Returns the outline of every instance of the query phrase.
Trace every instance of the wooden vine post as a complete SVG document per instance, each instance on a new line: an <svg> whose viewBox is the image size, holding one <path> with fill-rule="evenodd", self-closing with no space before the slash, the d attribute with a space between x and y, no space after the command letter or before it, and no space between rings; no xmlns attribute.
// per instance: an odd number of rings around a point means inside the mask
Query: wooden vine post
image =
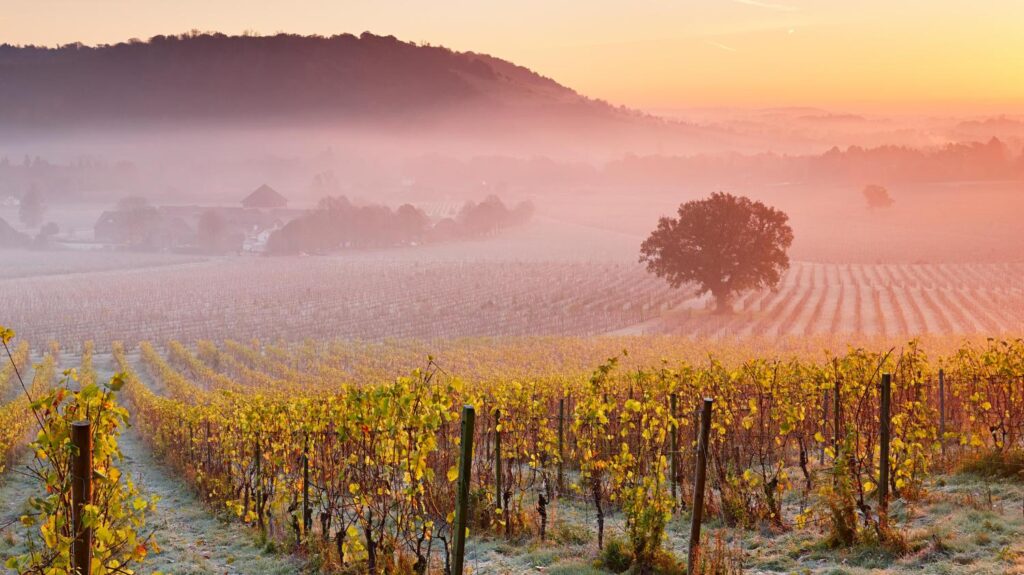
<svg viewBox="0 0 1024 575"><path fill-rule="evenodd" d="M832 412L833 422L833 458L839 458L840 444L842 435L841 422L841 385L840 380L837 376L833 391L833 408Z"/></svg>
<svg viewBox="0 0 1024 575"><path fill-rule="evenodd" d="M887 522L889 479L890 440L891 374L885 372L882 376L880 394L880 449L878 494L879 498L879 517L880 525L884 528Z"/></svg>
<svg viewBox="0 0 1024 575"><path fill-rule="evenodd" d="M945 378L944 369L940 369L938 373L939 385L939 419L939 437L941 452L944 457L945 454L945 418L946 414L945 405Z"/></svg>
<svg viewBox="0 0 1024 575"><path fill-rule="evenodd" d="M558 425L557 445L558 451L557 476L557 488L559 496L564 490L564 473L563 469L564 449L565 397L559 398Z"/></svg>
<svg viewBox="0 0 1024 575"><path fill-rule="evenodd" d="M670 435L670 448L671 464L670 469L671 477L671 494L674 507L677 503L677 484L679 480L678 439L678 419L677 405L678 401L677 394L673 393L670 396L670 413L673 420Z"/></svg>
<svg viewBox="0 0 1024 575"><path fill-rule="evenodd" d="M258 438L255 442L254 469L255 494L256 510L258 527L261 532L265 532L265 525L263 515L263 487L261 479L261 446Z"/></svg>
<svg viewBox="0 0 1024 575"><path fill-rule="evenodd" d="M462 421L459 470L454 523L453 561L451 571L452 575L463 575L467 524L468 503L470 487L470 476L472 467L473 439L475 411L472 405L464 405L462 412Z"/></svg>
<svg viewBox="0 0 1024 575"><path fill-rule="evenodd" d="M309 502L309 489L310 485L309 476L309 434L307 430L304 434L303 456L302 461L303 465L302 474L302 512L303 536L308 536L310 530L312 526L311 508Z"/></svg>
<svg viewBox="0 0 1024 575"><path fill-rule="evenodd" d="M704 497L706 478L706 471L708 456L708 447L711 423L713 398L704 398L700 414L699 430L694 487L694 496L687 568L687 573L694 574L699 569L700 553L700 537L704 506Z"/></svg>
<svg viewBox="0 0 1024 575"><path fill-rule="evenodd" d="M829 409L831 401L829 391L825 388L822 395L822 432L824 436L825 427L828 423L829 415ZM819 447L819 465L824 467L825 459L825 454L826 448L824 440Z"/></svg>
<svg viewBox="0 0 1024 575"><path fill-rule="evenodd" d="M212 443L211 424L209 419L205 420L206 465L205 469L209 473L212 467Z"/></svg>
<svg viewBox="0 0 1024 575"><path fill-rule="evenodd" d="M502 464L501 441L501 414L500 410L496 410L494 415L495 444L494 463L495 485L495 511L501 517L504 505L503 503Z"/></svg>
<svg viewBox="0 0 1024 575"><path fill-rule="evenodd" d="M72 572L76 575L91 575L92 529L83 526L83 507L92 504L92 476L93 472L91 424L87 421L72 422L72 442L76 449L72 464L72 522L75 536L72 546Z"/></svg>

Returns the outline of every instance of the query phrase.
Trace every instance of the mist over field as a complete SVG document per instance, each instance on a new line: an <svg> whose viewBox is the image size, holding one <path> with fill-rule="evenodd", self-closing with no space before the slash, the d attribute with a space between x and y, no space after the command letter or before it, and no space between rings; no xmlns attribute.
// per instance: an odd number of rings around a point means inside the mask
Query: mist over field
<svg viewBox="0 0 1024 575"><path fill-rule="evenodd" d="M149 573L456 575L548 572L553 575L803 573L1023 573L1024 349L1024 99L1012 57L1018 45L1009 14L956 7L928 16L936 34L919 34L919 20L871 0L862 15L832 6L735 0L685 9L675 5L515 7L512 40L487 9L446 5L419 24L362 4L344 18L393 23L402 34L330 32L339 6L304 0L293 11L254 2L250 18L304 31L261 35L230 19L223 30L133 38L158 22L103 21L67 6L89 25L47 20L26 3L0 49L0 557L18 575ZM224 23L192 0L181 0L182 11ZM420 40L419 31L450 35L453 45Z"/></svg>
<svg viewBox="0 0 1024 575"><path fill-rule="evenodd" d="M192 315L231 312L217 301L252 302L267 319L248 328L253 337L420 337L529 334L674 333L697 336L861 333L897 336L1013 330L1021 304L1015 265L1024 243L1018 220L1024 183L1024 122L1007 115L926 117L808 108L667 110L661 115L605 104L506 60L378 36L264 37L190 34L115 45L50 48L4 46L0 51L3 105L0 111L0 208L5 307L35 338L61 339L71 323L93 326L87 310L95 305L125 323L145 323L164 336L195 340L212 334L190 327ZM706 298L646 278L636 250L658 221L682 203L719 191L746 196L785 211L793 227L792 266L778 288L743 295L737 315L726 322L705 316ZM353 277L390 284L389 264L396 274L440 273L457 264L461 286L439 291L410 278L397 293L371 288L375 302L346 303ZM340 308L354 314L363 305L385 305L419 328L384 320L381 328L347 328ZM520 215L465 224L464 205L491 197ZM45 305L43 322L36 303L68 290L86 290L92 280L99 285L87 302ZM501 281L488 292L492 261L514 262L520 282ZM471 327L451 328L436 320L449 305L477 318ZM316 216L328 196L365 212ZM191 288L205 305L194 310L165 305ZM233 272L262 278L211 291L210 283ZM243 199L264 186L280 201L243 208ZM870 185L885 187L890 203L872 207L863 190ZM183 284L162 294L144 286L160 274ZM641 291L617 292L610 286L627 278ZM301 319L303 309L318 312L320 326ZM293 279L294 270L308 270L308 281ZM554 326L533 318L565 317Z"/></svg>

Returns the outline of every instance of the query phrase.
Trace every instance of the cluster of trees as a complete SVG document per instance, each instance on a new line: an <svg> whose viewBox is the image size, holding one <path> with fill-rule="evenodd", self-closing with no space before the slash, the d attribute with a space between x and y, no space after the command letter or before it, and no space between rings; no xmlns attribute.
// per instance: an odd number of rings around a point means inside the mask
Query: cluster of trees
<svg viewBox="0 0 1024 575"><path fill-rule="evenodd" d="M68 162L54 162L43 157L26 155L21 159L13 159L7 156L0 156L0 201L5 197L22 199L25 194L31 192L40 195L54 204L72 199L102 196L138 188L141 180L134 164L124 161L109 163L90 157L80 157Z"/></svg>
<svg viewBox="0 0 1024 575"><path fill-rule="evenodd" d="M316 208L293 220L272 234L268 242L267 251L272 254L320 253L349 248L373 248L403 246L442 241L450 241L488 236L504 228L524 223L530 219L534 209L531 203L523 202L510 209L498 196L490 196L480 203L467 202L455 218L444 218L434 223L421 209L407 203L395 209L382 205L355 205L344 196L329 196L322 199Z"/></svg>
<svg viewBox="0 0 1024 575"><path fill-rule="evenodd" d="M235 253L242 249L245 236L243 231L245 224L231 219L229 212L221 208L210 208L202 211L195 220L187 210L174 212L172 208L154 206L145 197L131 196L120 199L114 209L102 215L95 228L96 240L126 245L134 249L151 250L178 248L213 254Z"/></svg>
<svg viewBox="0 0 1024 575"><path fill-rule="evenodd" d="M484 201L477 203L470 201L464 205L455 219L447 218L440 220L434 228L436 239L446 240L470 238L486 236L507 227L524 224L531 218L534 212L534 206L530 201L521 202L513 208L507 207L500 198L494 195L489 195Z"/></svg>

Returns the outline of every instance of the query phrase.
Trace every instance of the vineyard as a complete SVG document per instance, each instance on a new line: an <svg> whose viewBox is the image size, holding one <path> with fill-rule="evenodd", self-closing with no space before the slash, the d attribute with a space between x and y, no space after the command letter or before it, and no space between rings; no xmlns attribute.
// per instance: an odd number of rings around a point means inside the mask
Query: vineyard
<svg viewBox="0 0 1024 575"><path fill-rule="evenodd" d="M474 407L467 509L467 572L514 573L548 565L565 573L632 567L639 573L678 573L690 547L684 533L695 511L693 475L699 461L700 398L711 397L702 547L694 562L705 573L777 571L834 572L836 562L852 562L854 570L890 564L990 573L1020 572L1022 489L969 477L1019 475L1024 426L1024 342L943 343L930 352L914 342L896 348L860 349L825 355L813 350L775 355L737 344L709 357L707 348L687 337L588 339L544 338L450 341L428 358L426 344L307 341L301 344L232 341L126 345L114 342L110 368L123 374L119 395L152 455L201 497L210 513L228 516L282 554L296 553L320 572L447 573L453 563L463 405ZM965 536L948 524L933 524L936 508L954 516L949 501L989 534ZM34 371L33 393L42 394L64 354L54 345ZM91 343L77 360L80 386L101 379ZM27 345L10 348L16 364L28 361ZM4 418L29 417L10 403L3 406ZM17 452L17 433L6 452Z"/></svg>
<svg viewBox="0 0 1024 575"><path fill-rule="evenodd" d="M40 275L0 280L0 308L30 341L56 341L72 346L91 338L105 352L116 339L132 347L139 342L222 340L245 334L265 340L344 339L379 341L390 339L428 340L484 336L639 334L669 333L701 338L843 335L886 338L936 334L1012 334L1024 323L1024 267L1017 264L852 265L795 263L776 290L749 293L735 302L736 313L726 318L709 313L707 298L696 297L692 289L673 290L635 264L608 262L516 262L317 258L299 259L241 259L181 263L142 270L133 268L59 276Z"/></svg>
<svg viewBox="0 0 1024 575"><path fill-rule="evenodd" d="M1024 575L1024 33L1024 2L804 2L773 0L698 2L301 2L120 2L110 11L82 2L0 2L0 575Z"/></svg>
<svg viewBox="0 0 1024 575"><path fill-rule="evenodd" d="M99 348L107 350L115 339L133 345L140 341L227 339L242 333L265 339L327 339L444 338L489 335L595 335L647 321L681 304L688 294L671 289L636 265L611 263L459 262L355 261L328 258L259 259L239 258L193 265L75 275L74 279L39 277L5 280L0 289L0 308L5 309L5 320L31 341L58 341L71 345L93 338ZM109 333L97 333L95 326L111 326Z"/></svg>
<svg viewBox="0 0 1024 575"><path fill-rule="evenodd" d="M1021 288L1024 268L1018 264L836 264L795 263L776 289L749 293L736 303L735 317L719 318L691 312L677 312L667 319L663 330L703 337L740 336L800 336L841 333L858 335L897 336L927 334L1014 333L1024 322L1024 292Z"/></svg>

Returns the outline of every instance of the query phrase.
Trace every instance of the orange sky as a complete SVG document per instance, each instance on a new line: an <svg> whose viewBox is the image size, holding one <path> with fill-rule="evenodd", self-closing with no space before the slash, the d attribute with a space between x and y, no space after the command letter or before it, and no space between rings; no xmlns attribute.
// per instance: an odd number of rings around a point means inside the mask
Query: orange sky
<svg viewBox="0 0 1024 575"><path fill-rule="evenodd" d="M72 42L101 43L197 29L237 33L250 30L265 34L281 31L326 34L369 31L415 41L489 53L524 65L588 95L639 108L816 106L845 111L920 113L1024 113L1024 0L854 0L520 0L512 2L487 0L296 0L267 2L256 0L0 0L0 42L51 44Z"/></svg>

